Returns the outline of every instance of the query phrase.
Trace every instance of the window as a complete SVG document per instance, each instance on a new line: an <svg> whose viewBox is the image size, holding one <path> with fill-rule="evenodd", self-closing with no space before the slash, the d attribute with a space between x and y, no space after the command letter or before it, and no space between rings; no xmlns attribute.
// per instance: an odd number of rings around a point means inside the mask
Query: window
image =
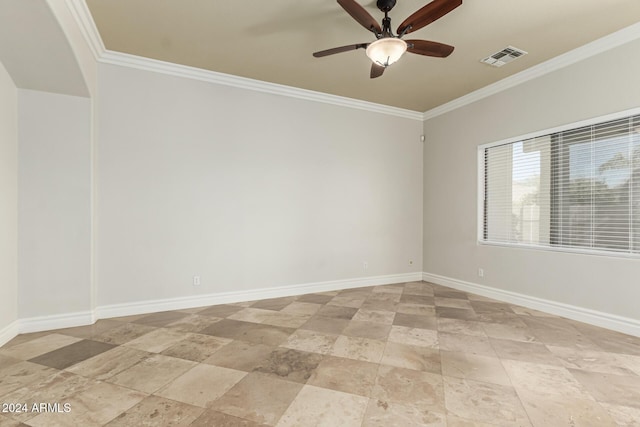
<svg viewBox="0 0 640 427"><path fill-rule="evenodd" d="M627 116L562 130L538 136L484 146L479 149L482 186L481 227L480 242L634 254L640 254L640 115Z"/></svg>

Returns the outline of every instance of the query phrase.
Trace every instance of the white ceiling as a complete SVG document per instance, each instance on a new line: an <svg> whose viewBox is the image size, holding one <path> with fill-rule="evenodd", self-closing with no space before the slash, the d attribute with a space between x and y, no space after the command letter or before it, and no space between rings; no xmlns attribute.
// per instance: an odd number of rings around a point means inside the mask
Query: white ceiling
<svg viewBox="0 0 640 427"><path fill-rule="evenodd" d="M456 10L405 38L433 40L456 46L454 53L445 59L407 54L377 79L369 79L370 62L362 49L322 58L312 58L312 52L339 46L373 41L373 35L358 24L333 0L272 0L268 1L244 0L86 0L106 49L220 72L423 112L574 49L640 21L640 0L467 0ZM529 54L501 68L494 68L479 62L483 58L510 45L523 49ZM405 18L428 2L424 0L400 0L390 14L394 30ZM362 4L378 20L383 16L372 0L364 0Z"/></svg>

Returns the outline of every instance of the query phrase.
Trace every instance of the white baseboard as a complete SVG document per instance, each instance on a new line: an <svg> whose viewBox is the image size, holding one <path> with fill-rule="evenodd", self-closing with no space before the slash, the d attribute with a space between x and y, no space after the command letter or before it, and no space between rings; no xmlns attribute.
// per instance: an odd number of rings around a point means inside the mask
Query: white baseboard
<svg viewBox="0 0 640 427"><path fill-rule="evenodd" d="M290 296L362 287L384 285L422 280L422 272L399 274L320 282L277 287L189 296L158 300L151 300L95 307L94 311L88 311L57 315L20 319L15 321L0 331L0 347L19 334L94 324L95 320L124 316L207 306L221 304Z"/></svg>
<svg viewBox="0 0 640 427"><path fill-rule="evenodd" d="M629 318L549 300L539 298L514 292L503 290L439 275L423 272L422 280L455 289L518 305L563 317L635 336L640 337L640 320Z"/></svg>
<svg viewBox="0 0 640 427"><path fill-rule="evenodd" d="M422 272L410 273L321 282L240 291L226 292L158 300L151 300L96 307L95 312L96 319L100 319L141 314L206 306L281 297L362 287L417 281L422 281Z"/></svg>
<svg viewBox="0 0 640 427"><path fill-rule="evenodd" d="M26 333L37 332L55 329L67 328L88 325L95 323L95 319L92 311L82 311L84 312L79 312L55 315L36 317L22 319L18 320L19 324L20 333Z"/></svg>
<svg viewBox="0 0 640 427"><path fill-rule="evenodd" d="M20 333L19 322L20 321L16 320L0 330L0 346L4 345L15 337Z"/></svg>

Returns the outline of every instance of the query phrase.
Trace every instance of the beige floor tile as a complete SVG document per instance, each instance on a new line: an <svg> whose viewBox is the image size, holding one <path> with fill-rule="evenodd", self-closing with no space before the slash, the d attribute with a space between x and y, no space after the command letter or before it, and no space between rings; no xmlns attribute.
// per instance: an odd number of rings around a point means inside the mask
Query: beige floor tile
<svg viewBox="0 0 640 427"><path fill-rule="evenodd" d="M625 375L634 374L632 370L628 369L625 363L622 363L620 358L614 353L609 353L586 350L579 350L572 348L553 346L548 345L547 347L560 361L564 367L594 372L609 373L619 375Z"/></svg>
<svg viewBox="0 0 640 427"><path fill-rule="evenodd" d="M302 388L303 384L298 384L278 379L271 376L259 373L250 373L243 378L218 399L211 403L208 408L227 414L259 423L273 425L277 422Z"/></svg>
<svg viewBox="0 0 640 427"><path fill-rule="evenodd" d="M514 389L510 387L488 383L449 377L444 377L444 391L447 411L449 415L463 419L471 420L475 422L504 427L528 427L532 425ZM460 423L456 424L465 425Z"/></svg>
<svg viewBox="0 0 640 427"><path fill-rule="evenodd" d="M209 406L244 377L248 373L231 369L203 364L199 364L174 380L155 394L159 396L196 406L205 408Z"/></svg>
<svg viewBox="0 0 640 427"><path fill-rule="evenodd" d="M106 427L120 427L143 426L147 427L182 426L188 426L194 421L203 413L204 409L197 407L156 396L149 396L108 423Z"/></svg>
<svg viewBox="0 0 640 427"><path fill-rule="evenodd" d="M274 351L276 347L235 340L221 348L212 354L209 358L205 359L202 363L243 371L250 372L262 365L263 362L268 359L269 355Z"/></svg>
<svg viewBox="0 0 640 427"><path fill-rule="evenodd" d="M412 345L426 347L437 349L439 345L439 340L438 333L433 330L400 326L392 326L388 339L390 342L394 342L402 344Z"/></svg>
<svg viewBox="0 0 640 427"><path fill-rule="evenodd" d="M334 318L326 317L318 315L314 315L300 328L307 329L316 331L328 334L339 335L346 328L349 323L349 320L345 319Z"/></svg>
<svg viewBox="0 0 640 427"><path fill-rule="evenodd" d="M25 361L21 361L21 362L10 365L0 371L0 397L1 397L10 392L38 381L42 381L50 375L56 374L57 370L41 365Z"/></svg>
<svg viewBox="0 0 640 427"><path fill-rule="evenodd" d="M507 359L527 362L561 366L560 360L552 353L548 349L544 344L524 342L508 340L495 339L491 338L490 342L496 353L502 359Z"/></svg>
<svg viewBox="0 0 640 427"><path fill-rule="evenodd" d="M105 380L125 370L138 363L150 355L150 353L134 349L119 346L74 365L70 366L65 370L73 373L98 380Z"/></svg>
<svg viewBox="0 0 640 427"><path fill-rule="evenodd" d="M105 332L111 329L122 325L121 322L109 319L103 319L98 321L91 325L68 328L56 330L56 333L58 333L75 337L85 339L91 339L95 336Z"/></svg>
<svg viewBox="0 0 640 427"><path fill-rule="evenodd" d="M133 323L145 325L155 327L163 327L178 320L188 316L188 314L177 311L167 311L161 312L152 313L131 321Z"/></svg>
<svg viewBox="0 0 640 427"><path fill-rule="evenodd" d="M414 407L422 411L431 411L439 413L444 413L444 397L442 376L426 372L380 365L376 382L372 391L371 397L381 401L383 403L392 403Z"/></svg>
<svg viewBox="0 0 640 427"><path fill-rule="evenodd" d="M411 282L405 284L403 288L403 293L406 294L413 295L434 296L434 291L432 286L426 283L422 282Z"/></svg>
<svg viewBox="0 0 640 427"><path fill-rule="evenodd" d="M436 316L436 311L434 306L423 305L419 304L405 303L399 303L396 307L396 312L400 313L421 315L432 316Z"/></svg>
<svg viewBox="0 0 640 427"><path fill-rule="evenodd" d="M213 316L219 318L225 318L241 310L244 306L236 305L216 305L214 306L207 307L197 312L198 316L199 315Z"/></svg>
<svg viewBox="0 0 640 427"><path fill-rule="evenodd" d="M124 344L123 346L153 353L159 353L185 338L185 334L183 333L164 328L160 328L143 335Z"/></svg>
<svg viewBox="0 0 640 427"><path fill-rule="evenodd" d="M89 379L63 371L57 371L49 375L26 385L26 386L9 393L1 397L0 401L4 403L17 403L26 404L29 409L23 413L13 413L5 415L16 420L24 422L38 415L38 412L30 411L34 404L38 405L42 403L66 402L70 396L82 391L86 387L94 383Z"/></svg>
<svg viewBox="0 0 640 427"><path fill-rule="evenodd" d="M353 317L358 310L358 308L334 305L325 305L316 313L320 316L339 319L352 320Z"/></svg>
<svg viewBox="0 0 640 427"><path fill-rule="evenodd" d="M176 331L183 332L192 332L196 333L209 326L223 319L211 316L207 316L195 314L192 314L188 316L166 325L166 328Z"/></svg>
<svg viewBox="0 0 640 427"><path fill-rule="evenodd" d="M187 335L182 336L186 338L176 343L162 352L163 355L199 362L204 361L224 346L233 341L229 339L206 335L192 333Z"/></svg>
<svg viewBox="0 0 640 427"><path fill-rule="evenodd" d="M254 371L265 373L279 379L283 379L304 384L311 376L324 356L320 354L307 352L284 348L277 348L269 354L269 356L256 367Z"/></svg>
<svg viewBox="0 0 640 427"><path fill-rule="evenodd" d="M175 358L157 354L154 354L129 368L110 378L108 382L112 383L147 393L153 393L187 371L195 366L195 362Z"/></svg>
<svg viewBox="0 0 640 427"><path fill-rule="evenodd" d="M200 333L225 338L236 339L259 344L272 345L277 346L284 342L296 329L290 328L235 320L231 319L224 319L200 331Z"/></svg>
<svg viewBox="0 0 640 427"><path fill-rule="evenodd" d="M391 285L382 285L373 287L372 292L377 293L382 292L398 294L402 294L404 289L404 286L399 284L393 284Z"/></svg>
<svg viewBox="0 0 640 427"><path fill-rule="evenodd" d="M511 382L501 363L500 359L493 357L470 354L470 353L451 352L442 350L441 352L442 374L446 376L487 382L500 385L511 386Z"/></svg>
<svg viewBox="0 0 640 427"><path fill-rule="evenodd" d="M616 427L616 422L599 403L591 399L584 399L565 397L559 400L557 394L542 394L538 392L532 392L520 389L518 394L529 417L534 427L544 427L556 425L561 426L600 427Z"/></svg>
<svg viewBox="0 0 640 427"><path fill-rule="evenodd" d="M387 324L375 323L355 320L351 320L348 324L346 328L342 331L342 335L386 341L387 338L391 330L392 325Z"/></svg>
<svg viewBox="0 0 640 427"><path fill-rule="evenodd" d="M288 305L296 300L295 295L290 297L272 298L270 299L260 300L252 304L251 307L270 310L274 311L278 311L282 309Z"/></svg>
<svg viewBox="0 0 640 427"><path fill-rule="evenodd" d="M448 307L438 306L436 308L436 316L441 317L450 318L462 320L475 321L480 319L473 309L464 309Z"/></svg>
<svg viewBox="0 0 640 427"><path fill-rule="evenodd" d="M419 315L400 313L396 313L394 320L393 325L398 326L403 326L413 328L437 330L437 316L429 316Z"/></svg>
<svg viewBox="0 0 640 427"><path fill-rule="evenodd" d="M559 396L587 399L591 398L585 389L571 374L567 369L563 367L510 360L503 360L502 363L510 378L512 383L517 390L523 389L543 394L548 393L555 394Z"/></svg>
<svg viewBox="0 0 640 427"><path fill-rule="evenodd" d="M131 323L125 323L120 326L115 327L93 337L94 340L101 341L107 343L121 345L144 335L156 329L151 326L142 325Z"/></svg>
<svg viewBox="0 0 640 427"><path fill-rule="evenodd" d="M357 427L361 425L368 401L367 398L332 390L306 385L300 392L276 425L280 427L295 426L313 426L332 427L336 426L347 427Z"/></svg>
<svg viewBox="0 0 640 427"><path fill-rule="evenodd" d="M453 415L450 412L447 416L447 427L497 427L497 425L484 422L481 422L474 420L467 419Z"/></svg>
<svg viewBox="0 0 640 427"><path fill-rule="evenodd" d="M640 426L640 337L635 337L425 282L412 282L139 315L98 321L93 325L20 335L0 348L0 401L73 402L73 414L36 413L7 415L0 412L0 427L16 427L21 422L36 425L161 425L224 426L309 425L405 426L444 425L448 427L587 426Z"/></svg>
<svg viewBox="0 0 640 427"><path fill-rule="evenodd" d="M363 396L368 397L370 394L374 384L378 369L378 364L339 357L328 356L322 360L311 376L307 383L311 385Z"/></svg>
<svg viewBox="0 0 640 427"><path fill-rule="evenodd" d="M22 427L26 425L24 424L23 424L19 421L11 419L2 415L0 415L0 427Z"/></svg>
<svg viewBox="0 0 640 427"><path fill-rule="evenodd" d="M66 413L41 413L29 421L29 425L36 427L69 427L102 425L107 423L145 398L147 394L103 382L97 382L91 386L72 396L65 403L69 404L70 411Z"/></svg>
<svg viewBox="0 0 640 427"><path fill-rule="evenodd" d="M622 367L630 371L635 373L636 375L640 376L640 354L636 355L620 354L616 352L615 356L619 361Z"/></svg>
<svg viewBox="0 0 640 427"><path fill-rule="evenodd" d="M391 366L429 372L439 374L441 373L441 360L439 351L431 348L391 342L387 342L384 353L380 363Z"/></svg>
<svg viewBox="0 0 640 427"><path fill-rule="evenodd" d="M457 334L442 332L438 334L438 336L440 349L442 350L466 353L496 357L496 354L488 338L478 336L474 336L462 334Z"/></svg>
<svg viewBox="0 0 640 427"><path fill-rule="evenodd" d="M294 314L314 316L317 312L322 306L321 304L309 303L297 301L290 304L281 310L281 312Z"/></svg>
<svg viewBox="0 0 640 427"><path fill-rule="evenodd" d="M441 307L445 307L465 309L471 309L472 307L470 302L466 299L461 299L441 297L435 297L434 300L435 305Z"/></svg>
<svg viewBox="0 0 640 427"><path fill-rule="evenodd" d="M477 336L486 337L486 334L481 322L469 321L446 318L438 318L437 323L437 328L439 332Z"/></svg>
<svg viewBox="0 0 640 427"><path fill-rule="evenodd" d="M532 329L528 328L525 324L521 325L508 324L492 323L485 323L482 324L487 335L492 338L528 342L539 342Z"/></svg>
<svg viewBox="0 0 640 427"><path fill-rule="evenodd" d="M323 354L327 354L331 352L333 346L338 337L334 335L329 335L314 331L311 330L299 329L290 336L281 346L282 347L298 350Z"/></svg>
<svg viewBox="0 0 640 427"><path fill-rule="evenodd" d="M304 315L288 313L250 307L251 308L245 308L229 316L228 319L278 326L293 328L298 328L308 321L310 317L309 315Z"/></svg>
<svg viewBox="0 0 640 427"><path fill-rule="evenodd" d="M332 349L331 354L335 356L371 362L378 363L382 357L385 347L385 343L381 341L357 337L352 337L341 335L336 341Z"/></svg>
<svg viewBox="0 0 640 427"><path fill-rule="evenodd" d="M386 324L389 325L393 324L393 320L396 313L392 311L375 310L367 309L359 309L355 314L351 320L357 321Z"/></svg>
<svg viewBox="0 0 640 427"><path fill-rule="evenodd" d="M610 403L616 405L640 408L640 377L635 375L618 375L586 371L574 369L570 369L571 374L580 382L593 397L601 402Z"/></svg>
<svg viewBox="0 0 640 427"><path fill-rule="evenodd" d="M411 406L397 404L385 402L375 399L370 399L363 421L362 427L387 427L391 426L434 427L446 427L447 425L445 414L441 412L429 411L423 411Z"/></svg>
<svg viewBox="0 0 640 427"><path fill-rule="evenodd" d="M0 348L0 354L11 357L23 360L27 360L50 352L82 340L79 338L73 337L56 333L52 333L29 341L6 348Z"/></svg>
<svg viewBox="0 0 640 427"><path fill-rule="evenodd" d="M15 364L21 362L22 360L20 359L8 356L3 356L5 355L0 354L0 371L5 368L13 364Z"/></svg>
<svg viewBox="0 0 640 427"><path fill-rule="evenodd" d="M609 414L614 420L618 426L627 427L637 427L639 423L640 417L640 408L636 408L632 407L616 405L605 403L601 403L601 406L606 409Z"/></svg>
<svg viewBox="0 0 640 427"><path fill-rule="evenodd" d="M203 414L188 427L268 427L264 424L256 423L252 421L236 417L218 411L206 410Z"/></svg>
<svg viewBox="0 0 640 427"><path fill-rule="evenodd" d="M364 302L365 298L355 298L347 296L343 296L337 295L332 300L327 303L327 305L333 305L346 307L353 308L360 308Z"/></svg>

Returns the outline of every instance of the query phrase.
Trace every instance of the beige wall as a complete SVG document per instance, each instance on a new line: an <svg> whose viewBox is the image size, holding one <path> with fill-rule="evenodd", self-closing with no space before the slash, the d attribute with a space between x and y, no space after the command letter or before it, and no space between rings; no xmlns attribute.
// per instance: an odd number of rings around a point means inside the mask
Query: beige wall
<svg viewBox="0 0 640 427"><path fill-rule="evenodd" d="M111 65L101 65L99 82L97 148L97 277L98 306L233 291L239 291L421 271L422 221L422 125L421 121L224 86ZM192 287L193 275L201 276L202 286Z"/></svg>
<svg viewBox="0 0 640 427"><path fill-rule="evenodd" d="M423 126L426 137L424 156L424 224L423 263L425 272L557 302L640 320L638 305L640 298L640 261L613 257L583 255L479 245L477 241L477 203L478 183L477 146L639 106L640 41L634 41L518 86L426 121ZM478 268L484 268L484 278L478 277Z"/></svg>
<svg viewBox="0 0 640 427"><path fill-rule="evenodd" d="M19 300L19 318L25 318L90 311L91 207L91 101L86 98L20 89L18 98L19 124L19 185L18 260Z"/></svg>
<svg viewBox="0 0 640 427"><path fill-rule="evenodd" d="M17 319L17 237L18 189L17 185L18 169L18 160L17 149L18 145L17 126L18 122L17 103L17 89L1 62L0 65L0 332Z"/></svg>

